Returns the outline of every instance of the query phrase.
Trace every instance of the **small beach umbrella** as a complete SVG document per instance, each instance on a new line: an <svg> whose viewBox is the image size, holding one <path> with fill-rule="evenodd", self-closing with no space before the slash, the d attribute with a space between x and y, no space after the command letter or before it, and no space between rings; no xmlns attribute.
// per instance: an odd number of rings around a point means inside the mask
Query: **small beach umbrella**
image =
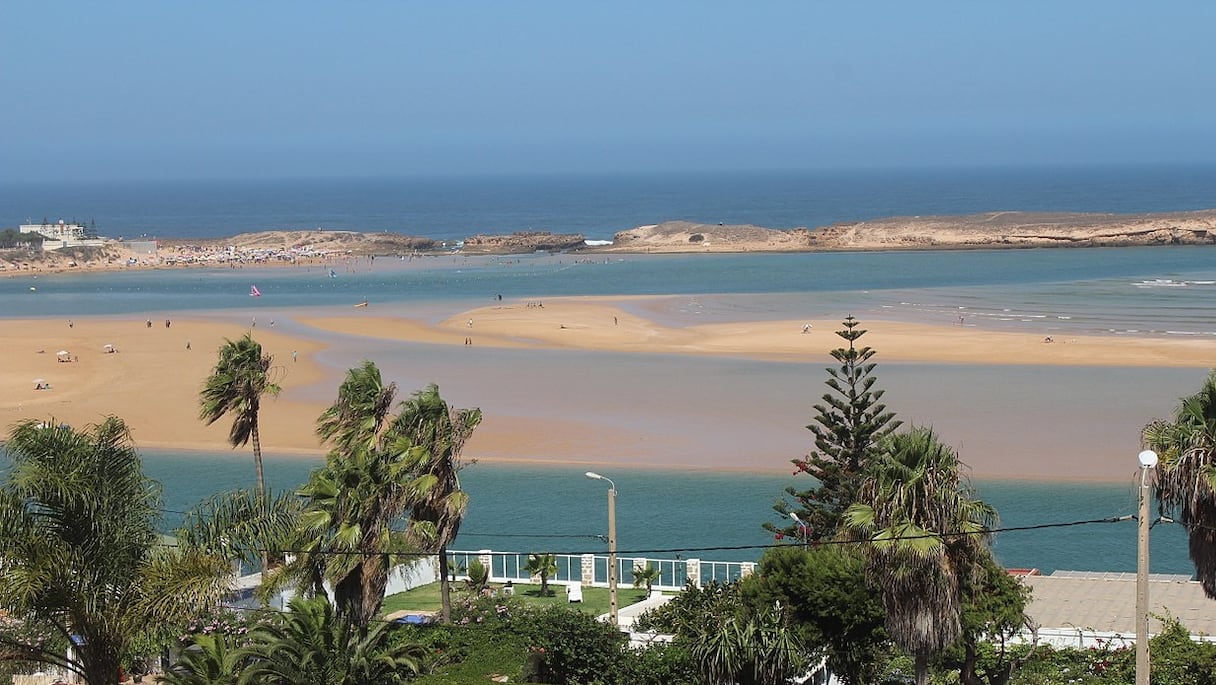
<svg viewBox="0 0 1216 685"><path fill-rule="evenodd" d="M57 356L63 356L68 355L71 353L69 351L65 350L61 350L56 353Z"/></svg>
<svg viewBox="0 0 1216 685"><path fill-rule="evenodd" d="M108 343L103 346L104 351L111 352L114 350L114 345L109 343Z"/></svg>
<svg viewBox="0 0 1216 685"><path fill-rule="evenodd" d="M37 385L41 385L45 383L45 379L39 378L37 378L32 381L33 382Z"/></svg>

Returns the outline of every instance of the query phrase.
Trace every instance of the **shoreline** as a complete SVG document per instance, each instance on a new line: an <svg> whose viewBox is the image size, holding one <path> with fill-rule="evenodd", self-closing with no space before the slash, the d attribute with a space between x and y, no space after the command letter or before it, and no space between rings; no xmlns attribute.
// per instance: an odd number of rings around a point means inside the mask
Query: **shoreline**
<svg viewBox="0 0 1216 685"><path fill-rule="evenodd" d="M0 403L0 421L6 428L19 419L52 417L72 423L93 423L110 412L127 420L139 448L199 453L233 451L226 441L230 419L206 427L198 418L197 393L215 361L215 352L225 338L234 339L250 331L273 357L283 394L263 403L263 447L269 455L306 458L325 454L314 435L315 419L328 404L350 362L333 360L356 341L378 341L462 351L472 338L471 355L516 351L527 354L576 353L714 360L748 359L763 363L815 362L804 402L810 406L822 392L820 367L832 363L826 352L844 342L834 335L840 321L813 320L809 333L801 333L804 321L770 321L666 327L618 306L626 298L547 298L542 308L513 303L459 311L434 324L398 317L358 314L308 316L302 309L282 313L283 326L250 328L237 314L177 317L170 326L126 316L42 319L0 319L0 343L11 352L0 360L0 381L13 389ZM488 414L466 449L466 459L498 464L531 465L555 464L777 473L811 446L803 417L789 425L787 438L802 449L767 462L697 460L680 432L699 430L691 425L679 429L630 424L627 414L609 420L512 409L508 400L507 410ZM867 320L865 343L879 351L882 365L923 364L1073 368L1078 366L1207 369L1216 341L1090 336L1071 336L1048 344L1035 335L960 327ZM1125 477L1102 462L1093 470L1056 471L1050 462L1013 470L1002 456L962 453L972 479L1105 482ZM57 350L65 349L81 361L56 362ZM468 404L488 401L508 390L491 390ZM51 390L34 390L35 378L51 383ZM104 344L113 344L118 352L105 353ZM414 389L402 387L400 399ZM444 369L461 362L441 362Z"/></svg>
<svg viewBox="0 0 1216 685"><path fill-rule="evenodd" d="M108 239L102 247L65 247L58 251L0 250L0 275L98 272L153 268L171 269L226 266L232 264L264 266L329 265L366 257L430 257L457 254L467 256L505 256L546 252L585 255L931 251L1191 245L1216 245L1216 209L1131 214L999 211L951 216L900 216L806 228L774 229L751 225L704 224L673 220L616 232L608 244L588 244L582 234L558 234L542 230L467 237L451 249L436 239L393 233L363 233L354 231L298 230L262 231L208 239L174 238L126 242Z"/></svg>
<svg viewBox="0 0 1216 685"><path fill-rule="evenodd" d="M605 459L550 459L534 457L465 456L461 458L466 468L482 464L505 468L526 467L609 467L631 471L716 474L750 474L775 477L786 473L791 478L797 477L786 468L727 465L704 466L679 463L622 463ZM999 483L1042 483L1063 482L1081 484L1103 484L1120 483L1132 477L1060 475L1043 475L975 474L969 464L963 459L961 476L972 482ZM150 450L175 455L215 455L217 450L207 447L189 447L142 443L135 446L140 451ZM263 453L263 459L300 460L315 458L320 466L323 462L325 451L319 448L315 450L289 450L279 449ZM248 461L252 470L252 455L247 448L228 449L225 445L224 450L235 459Z"/></svg>

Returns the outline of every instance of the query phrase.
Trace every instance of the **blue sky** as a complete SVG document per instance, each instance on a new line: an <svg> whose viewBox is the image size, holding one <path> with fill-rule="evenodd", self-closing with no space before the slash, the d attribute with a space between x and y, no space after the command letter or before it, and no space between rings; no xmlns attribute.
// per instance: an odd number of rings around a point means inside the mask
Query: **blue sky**
<svg viewBox="0 0 1216 685"><path fill-rule="evenodd" d="M0 179L212 178L661 170L815 169L959 165L1216 162L1216 3L1195 1L839 2L496 1L490 2L12 2L0 9Z"/></svg>

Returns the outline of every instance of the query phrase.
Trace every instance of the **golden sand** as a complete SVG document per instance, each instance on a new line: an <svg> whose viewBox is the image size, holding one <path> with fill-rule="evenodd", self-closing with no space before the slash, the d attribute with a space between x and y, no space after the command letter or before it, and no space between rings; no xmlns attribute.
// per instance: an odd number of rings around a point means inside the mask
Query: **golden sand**
<svg viewBox="0 0 1216 685"><path fill-rule="evenodd" d="M0 424L6 427L21 419L50 417L75 424L93 423L112 413L127 421L139 446L224 451L230 418L207 427L199 419L198 393L225 338L236 339L249 331L244 323L206 318L174 318L171 326L128 316L67 320L0 320L0 382L8 390L0 400ZM843 341L832 333L840 328L839 321L771 321L672 327L632 314L605 298L546 299L542 306L508 303L457 313L436 324L359 310L347 315L294 317L295 324L345 336L488 348L572 349L644 354L651 353L740 357L767 360L817 360ZM865 343L881 351L883 361L958 364L1130 366L1208 368L1216 357L1216 341L1057 335L1051 343L1040 336L963 327L867 321ZM317 454L321 451L314 434L315 420L340 381L340 370L323 368L314 359L324 346L315 340L260 326L254 336L275 359L274 374L284 392L262 406L263 446L268 452ZM594 428L571 420L487 415L469 446L469 454L480 459L526 461L538 454L576 454L563 446L577 446L580 458L624 465L666 465L652 453L665 447L652 443L649 450L623 450L631 436L593 434ZM1000 466L973 462L975 474L1002 473ZM1051 477L1051 464L1045 464L1021 477ZM665 436L672 452L680 450L680 435ZM57 361L59 350L68 350L71 362ZM51 389L34 389L39 378ZM118 351L105 352L108 343Z"/></svg>

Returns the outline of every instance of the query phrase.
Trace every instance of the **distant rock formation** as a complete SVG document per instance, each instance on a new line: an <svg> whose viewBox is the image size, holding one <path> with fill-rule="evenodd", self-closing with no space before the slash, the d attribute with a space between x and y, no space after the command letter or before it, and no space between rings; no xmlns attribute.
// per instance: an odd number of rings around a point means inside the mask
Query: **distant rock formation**
<svg viewBox="0 0 1216 685"><path fill-rule="evenodd" d="M770 229L749 225L720 225L674 221L617 232L612 245L594 249L598 251L701 252L890 250L1181 245L1216 244L1216 209L1192 212L1129 215L1125 214L994 212L963 216L899 217L862 222L842 223L816 229Z"/></svg>
<svg viewBox="0 0 1216 685"><path fill-rule="evenodd" d="M642 226L614 234L613 244L596 250L632 252L644 251L665 252L702 252L725 251L795 251L808 249L809 231L804 228L788 230L769 229L752 225L701 224L683 221L671 221L655 225Z"/></svg>
<svg viewBox="0 0 1216 685"><path fill-rule="evenodd" d="M171 239L160 241L165 246L186 245L231 246L238 249L276 249L309 248L317 251L342 252L360 256L371 255L401 254L438 249L439 245L434 239L410 236L394 233L366 233L317 229L304 230L268 231L245 233L223 238L203 240L189 239Z"/></svg>
<svg viewBox="0 0 1216 685"><path fill-rule="evenodd" d="M580 234L555 234L550 232L529 231L525 232L517 232L507 235L487 235L479 234L466 239L463 246L465 252L489 254L516 254L540 251L563 251L576 250L585 247L585 237Z"/></svg>
<svg viewBox="0 0 1216 685"><path fill-rule="evenodd" d="M993 212L964 216L901 217L829 226L812 232L808 248L820 250L942 249L955 248L1148 246L1153 245L1197 245L1216 244L1216 210L1190 212L1126 215L1090 213L1055 213Z"/></svg>

